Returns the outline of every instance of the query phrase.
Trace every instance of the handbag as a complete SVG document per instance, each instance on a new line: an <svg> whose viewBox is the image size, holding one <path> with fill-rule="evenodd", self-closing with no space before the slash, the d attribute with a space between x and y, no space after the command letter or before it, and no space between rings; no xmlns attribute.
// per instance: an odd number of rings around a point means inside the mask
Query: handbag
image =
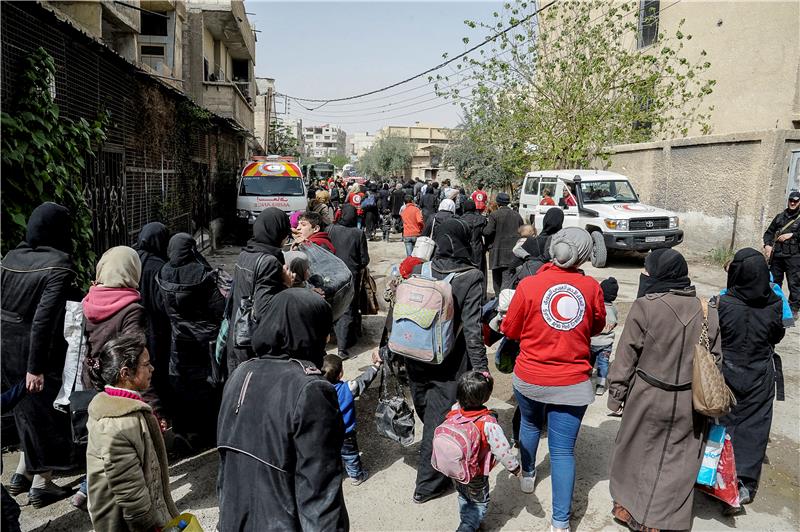
<svg viewBox="0 0 800 532"><path fill-rule="evenodd" d="M363 315L377 315L380 309L377 294L377 285L368 268L364 270L360 299L360 310Z"/></svg>
<svg viewBox="0 0 800 532"><path fill-rule="evenodd" d="M84 445L88 443L88 430L87 426L88 418L88 407L92 400L98 392L95 390L78 390L71 393L69 397L69 411L72 441L77 445ZM83 343L85 338L85 317L81 327L81 338L78 351L80 353L83 347ZM81 372L81 357L79 356L73 384L74 390L78 376Z"/></svg>
<svg viewBox="0 0 800 532"><path fill-rule="evenodd" d="M694 349L692 389L692 397L694 410L699 413L708 417L717 418L723 416L729 412L732 406L736 404L735 398L726 384L722 373L718 367L710 350L710 344L708 336L708 310L707 303L701 301L703 316L703 321L700 338Z"/></svg>
<svg viewBox="0 0 800 532"><path fill-rule="evenodd" d="M430 261L434 253L436 246L435 241L432 239L436 221L434 217L431 228L431 237L423 236L417 237L412 253L412 256L420 259L424 262Z"/></svg>
<svg viewBox="0 0 800 532"><path fill-rule="evenodd" d="M250 348L252 345L252 333L256 326L255 317L253 314L254 296L256 288L257 274L263 258L265 254L260 254L257 260L253 272L253 277L251 285L251 291L249 296L243 296L236 311L235 318L233 324L234 346L237 348Z"/></svg>
<svg viewBox="0 0 800 532"><path fill-rule="evenodd" d="M390 368L388 360L381 368L381 376L380 395L375 414L377 433L404 446L410 446L414 441L414 431L415 423L413 410L407 403L401 384ZM388 382L391 378L395 380L395 390L394 395L390 395L388 388Z"/></svg>

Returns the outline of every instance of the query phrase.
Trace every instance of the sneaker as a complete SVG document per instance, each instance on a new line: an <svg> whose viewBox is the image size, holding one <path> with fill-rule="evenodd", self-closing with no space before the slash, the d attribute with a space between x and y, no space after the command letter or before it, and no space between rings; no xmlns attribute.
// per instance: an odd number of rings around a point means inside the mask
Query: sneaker
<svg viewBox="0 0 800 532"><path fill-rule="evenodd" d="M557 528L552 525L551 524L551 529L550 527L551 532L570 532L570 528Z"/></svg>
<svg viewBox="0 0 800 532"><path fill-rule="evenodd" d="M79 509L87 513L87 495L80 491L77 491L70 500L70 504L74 507Z"/></svg>
<svg viewBox="0 0 800 532"><path fill-rule="evenodd" d="M599 385L596 387L595 394L597 396L602 396L606 391L606 387L603 385Z"/></svg>
<svg viewBox="0 0 800 532"><path fill-rule="evenodd" d="M357 486L365 482L369 477L369 473L368 471L364 471L357 477L351 478L351 483L353 486Z"/></svg>
<svg viewBox="0 0 800 532"><path fill-rule="evenodd" d="M535 477L536 473L535 471L531 473L523 472L523 477L520 477L520 488L523 493L527 493L529 494L534 492L535 484Z"/></svg>

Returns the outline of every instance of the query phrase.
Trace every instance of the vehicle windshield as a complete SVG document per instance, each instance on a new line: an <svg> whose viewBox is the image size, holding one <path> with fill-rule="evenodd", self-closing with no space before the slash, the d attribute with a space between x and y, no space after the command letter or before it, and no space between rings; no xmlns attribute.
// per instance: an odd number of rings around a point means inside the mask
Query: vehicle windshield
<svg viewBox="0 0 800 532"><path fill-rule="evenodd" d="M335 166L328 164L317 164L309 166L308 171L308 176L311 180L328 179L334 176L335 172Z"/></svg>
<svg viewBox="0 0 800 532"><path fill-rule="evenodd" d="M609 180L607 181L600 181L582 182L581 187L584 204L615 203L635 203L639 201L632 187L628 181L619 181Z"/></svg>
<svg viewBox="0 0 800 532"><path fill-rule="evenodd" d="M243 177L240 188L240 195L245 196L305 196L302 179L295 177L271 176L259 176L257 177Z"/></svg>

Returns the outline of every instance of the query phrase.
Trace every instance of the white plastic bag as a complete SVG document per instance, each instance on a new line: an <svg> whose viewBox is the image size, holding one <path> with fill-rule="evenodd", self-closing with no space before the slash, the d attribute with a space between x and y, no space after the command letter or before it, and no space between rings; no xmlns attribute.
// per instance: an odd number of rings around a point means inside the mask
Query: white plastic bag
<svg viewBox="0 0 800 532"><path fill-rule="evenodd" d="M62 378L62 385L53 405L57 410L68 412L70 395L74 391L80 391L84 389L81 380L81 370L88 347L86 343L82 338L83 332L83 312L81 302L67 301L64 325L64 336L68 344Z"/></svg>

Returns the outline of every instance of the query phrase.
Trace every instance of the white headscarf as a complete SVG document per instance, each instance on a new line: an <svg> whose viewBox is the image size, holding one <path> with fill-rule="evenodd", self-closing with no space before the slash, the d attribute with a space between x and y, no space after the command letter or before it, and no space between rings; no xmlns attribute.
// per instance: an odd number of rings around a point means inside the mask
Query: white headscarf
<svg viewBox="0 0 800 532"><path fill-rule="evenodd" d="M453 200L449 199L445 199L441 201L439 207L439 211L448 211L454 214L456 210L456 206Z"/></svg>

